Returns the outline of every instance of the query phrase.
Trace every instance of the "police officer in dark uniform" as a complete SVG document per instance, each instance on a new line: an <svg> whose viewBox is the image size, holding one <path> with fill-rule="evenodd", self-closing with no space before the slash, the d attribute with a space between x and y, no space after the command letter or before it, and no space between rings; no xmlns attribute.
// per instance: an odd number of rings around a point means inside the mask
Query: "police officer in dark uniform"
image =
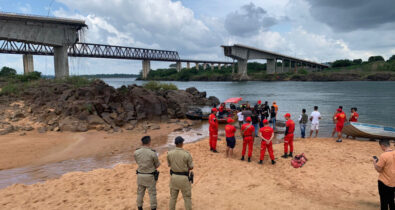
<svg viewBox="0 0 395 210"><path fill-rule="evenodd" d="M156 169L158 168L160 164L158 158L158 156L155 150L150 149L151 140L150 136L144 136L142 139L142 146L134 152L134 157L138 166L138 170L136 171L137 175L137 202L138 210L142 210L144 194L147 188L149 194L150 200L150 205L152 210L156 210L157 206L156 191L156 184L158 177L159 173Z"/></svg>

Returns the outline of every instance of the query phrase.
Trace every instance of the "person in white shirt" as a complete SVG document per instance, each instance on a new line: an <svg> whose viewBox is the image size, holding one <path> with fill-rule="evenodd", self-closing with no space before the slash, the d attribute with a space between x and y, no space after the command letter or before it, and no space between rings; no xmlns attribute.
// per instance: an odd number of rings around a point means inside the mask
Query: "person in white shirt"
<svg viewBox="0 0 395 210"><path fill-rule="evenodd" d="M319 129L319 120L321 119L321 115L319 111L318 113L318 106L314 106L314 110L311 114L310 117L311 124L310 137L311 138L314 131L316 131L315 139L318 135Z"/></svg>
<svg viewBox="0 0 395 210"><path fill-rule="evenodd" d="M244 121L244 114L243 116L241 109L239 112L238 110L237 117L238 115L238 120L240 128L240 130Z"/></svg>

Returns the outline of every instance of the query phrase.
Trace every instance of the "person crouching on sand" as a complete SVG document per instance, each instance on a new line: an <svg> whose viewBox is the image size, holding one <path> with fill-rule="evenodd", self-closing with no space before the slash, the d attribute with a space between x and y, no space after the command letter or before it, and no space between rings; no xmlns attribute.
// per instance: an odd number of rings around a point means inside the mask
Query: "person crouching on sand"
<svg viewBox="0 0 395 210"><path fill-rule="evenodd" d="M232 118L228 118L227 121L228 124L225 127L226 140L227 148L226 153L226 157L232 157L233 153L233 150L235 146L236 142L235 135L236 129L234 125L233 126L234 121Z"/></svg>
<svg viewBox="0 0 395 210"><path fill-rule="evenodd" d="M260 139L261 137L261 146L260 161L257 163L262 164L263 164L264 155L265 155L266 148L268 149L269 155L271 159L272 164L274 164L276 163L274 159L276 159L274 157L272 144L272 140L274 137L274 130L269 125L269 121L266 119L263 120L264 127L261 128L259 134Z"/></svg>

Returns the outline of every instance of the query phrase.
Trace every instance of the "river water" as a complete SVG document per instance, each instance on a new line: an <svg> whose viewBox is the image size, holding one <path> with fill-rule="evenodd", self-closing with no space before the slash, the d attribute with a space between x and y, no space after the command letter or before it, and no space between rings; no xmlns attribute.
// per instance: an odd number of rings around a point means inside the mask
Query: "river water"
<svg viewBox="0 0 395 210"><path fill-rule="evenodd" d="M309 114L315 105L319 106L319 110L323 118L320 123L320 137L328 137L333 128L332 119L332 115L339 105L342 105L348 116L350 107L357 107L360 115L359 121L369 123L395 127L395 82L367 82L363 81L359 82L254 82L172 82L180 89L185 89L189 87L195 87L200 91L206 91L208 96L217 96L221 102L231 97L242 97L244 101L248 101L252 104L255 104L257 100L267 101L271 104L275 100L279 107L279 120L287 112L291 113L293 119L297 118L304 107ZM4 170L0 170L0 189L15 183L31 184L52 178L56 178L65 173L73 171L87 171L99 168L110 168L119 163L128 163L132 162L130 153L125 153L102 158L85 158L70 160L38 166L30 166L19 168ZM190 131L175 132L169 135L168 140L169 144L156 149L164 149L170 146L175 136L180 135L187 136L188 142L192 142L200 139L208 134L208 126L203 124ZM133 84L142 85L145 81L135 81L135 79L121 78L113 78L109 79L102 79L108 84L117 88L123 85L129 85ZM298 127L296 133L296 137L300 136Z"/></svg>

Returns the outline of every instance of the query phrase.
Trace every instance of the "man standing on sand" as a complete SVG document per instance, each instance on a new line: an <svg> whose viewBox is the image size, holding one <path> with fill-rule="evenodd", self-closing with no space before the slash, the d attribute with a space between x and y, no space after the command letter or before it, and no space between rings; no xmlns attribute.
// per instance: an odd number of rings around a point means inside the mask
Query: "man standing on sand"
<svg viewBox="0 0 395 210"><path fill-rule="evenodd" d="M248 162L251 162L251 159L253 148L254 137L253 137L255 129L253 125L251 125L251 117L249 117L246 119L246 123L242 125L241 133L243 137L243 143L242 156L241 160L243 161L246 153L247 146L248 144Z"/></svg>
<svg viewBox="0 0 395 210"><path fill-rule="evenodd" d="M236 129L234 125L231 125L235 122L234 121L232 118L228 118L227 121L228 124L225 126L226 142L227 144L226 157L232 157L233 153L233 150L235 146L236 142L235 135Z"/></svg>
<svg viewBox="0 0 395 210"><path fill-rule="evenodd" d="M237 113L239 126L241 130L241 128L244 122L244 115L243 115L241 110L240 109Z"/></svg>
<svg viewBox="0 0 395 210"><path fill-rule="evenodd" d="M317 138L319 130L319 120L321 120L321 115L319 111L318 110L318 106L314 106L314 110L311 114L310 117L311 125L310 134L310 138L311 138L314 131L316 132L315 138Z"/></svg>
<svg viewBox="0 0 395 210"><path fill-rule="evenodd" d="M216 116L217 112L217 110L216 108L212 108L212 112L209 117L209 139L210 151L217 153L216 147L218 135L218 121Z"/></svg>
<svg viewBox="0 0 395 210"><path fill-rule="evenodd" d="M389 140L380 140L379 144L383 152L378 159L375 155L373 158L373 163L376 170L379 174L378 181L378 189L380 197L381 210L385 210L389 209L391 210L395 209L394 199L395 183L395 152L390 148L390 144Z"/></svg>
<svg viewBox="0 0 395 210"><path fill-rule="evenodd" d="M295 124L293 120L291 119L291 115L288 113L287 112L284 116L286 121L286 128L284 136L284 155L280 157L283 157L281 158L293 157L293 144L294 136ZM288 155L288 144L290 148L290 152Z"/></svg>
<svg viewBox="0 0 395 210"><path fill-rule="evenodd" d="M334 119L338 113L337 111L336 111L333 116L332 118L334 125L335 125L333 130L332 132L332 136L333 138L336 132L336 120L334 120ZM342 111L343 107L344 106L339 106L338 110L339 109L341 109Z"/></svg>
<svg viewBox="0 0 395 210"><path fill-rule="evenodd" d="M178 195L180 190L183 196L185 208L187 210L192 210L191 188L191 184L189 178L189 172L193 169L194 165L193 164L192 157L189 152L183 149L183 145L184 139L179 136L175 138L175 142L176 148L168 152L167 157L168 165L170 168L170 172L171 176L170 181L170 195L169 210L175 210Z"/></svg>
<svg viewBox="0 0 395 210"><path fill-rule="evenodd" d="M337 115L334 118L334 119L336 123L336 131L338 134L338 138L336 142L342 142L342 131L344 124L344 123L346 120L346 114L342 111L343 110L339 108L337 111Z"/></svg>
<svg viewBox="0 0 395 210"><path fill-rule="evenodd" d="M145 194L145 190L147 189L149 194L150 200L150 205L152 210L156 210L157 206L156 191L156 184L159 173L156 169L159 167L160 163L157 155L155 151L149 148L150 146L151 140L150 136L144 136L141 141L142 141L142 147L138 149L134 152L134 156L135 160L138 165L137 174L137 201L138 210L142 210L143 203L143 199Z"/></svg>
<svg viewBox="0 0 395 210"><path fill-rule="evenodd" d="M262 164L263 164L263 161L266 149L267 147L269 154L270 158L273 165L276 163L274 159L276 159L274 157L272 145L272 140L274 137L274 131L269 125L269 123L267 119L265 119L263 120L264 128L263 126L260 130L259 136L261 139L261 146L260 161L257 163Z"/></svg>
<svg viewBox="0 0 395 210"><path fill-rule="evenodd" d="M308 115L306 113L306 109L302 109L302 113L299 117L299 121L301 133L301 138L305 138L305 133L306 127L308 120Z"/></svg>

